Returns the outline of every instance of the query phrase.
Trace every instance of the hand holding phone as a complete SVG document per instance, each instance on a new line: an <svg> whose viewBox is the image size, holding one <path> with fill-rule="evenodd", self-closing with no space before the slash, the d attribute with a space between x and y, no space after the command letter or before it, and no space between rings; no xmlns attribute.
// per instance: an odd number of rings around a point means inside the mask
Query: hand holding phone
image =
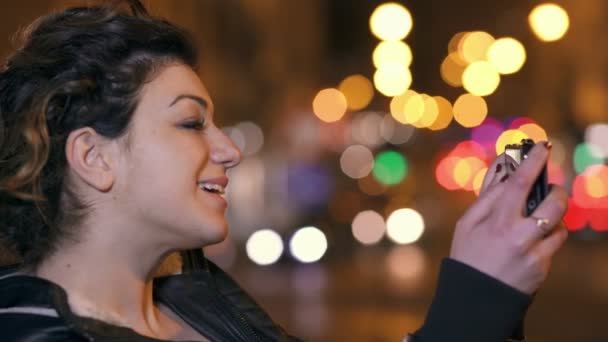
<svg viewBox="0 0 608 342"><path fill-rule="evenodd" d="M547 196L549 192L547 165L545 164L533 185L527 199L524 210L524 216L530 216L534 211ZM529 139L523 139L520 144L510 144L505 147L505 156L509 156L516 162L520 164L529 158L529 153L535 144L533 140ZM509 161L505 160L505 166Z"/></svg>

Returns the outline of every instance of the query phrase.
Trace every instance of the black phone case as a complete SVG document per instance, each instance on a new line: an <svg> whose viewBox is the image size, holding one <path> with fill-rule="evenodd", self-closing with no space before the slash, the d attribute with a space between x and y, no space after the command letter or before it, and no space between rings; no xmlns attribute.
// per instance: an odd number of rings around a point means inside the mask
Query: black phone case
<svg viewBox="0 0 608 342"><path fill-rule="evenodd" d="M548 194L549 190L547 169L547 165L545 164L541 172L532 187L527 199L525 209L525 216L530 216L536 209ZM522 141L521 152L522 163L527 158L530 151L534 145L534 141L527 139Z"/></svg>

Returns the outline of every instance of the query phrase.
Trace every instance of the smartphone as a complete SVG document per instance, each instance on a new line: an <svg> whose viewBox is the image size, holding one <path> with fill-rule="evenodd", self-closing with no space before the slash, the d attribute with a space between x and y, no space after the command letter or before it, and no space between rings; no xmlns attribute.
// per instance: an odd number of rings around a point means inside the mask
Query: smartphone
<svg viewBox="0 0 608 342"><path fill-rule="evenodd" d="M543 167L541 172L534 183L528 196L524 210L524 215L527 216L531 215L548 194L549 190L547 168L546 163ZM505 146L505 155L510 157L519 164L523 163L529 157L529 153L535 144L533 140L529 139L523 139L520 144L510 144ZM505 166L506 166L509 161L505 156ZM511 168L506 167L509 173Z"/></svg>

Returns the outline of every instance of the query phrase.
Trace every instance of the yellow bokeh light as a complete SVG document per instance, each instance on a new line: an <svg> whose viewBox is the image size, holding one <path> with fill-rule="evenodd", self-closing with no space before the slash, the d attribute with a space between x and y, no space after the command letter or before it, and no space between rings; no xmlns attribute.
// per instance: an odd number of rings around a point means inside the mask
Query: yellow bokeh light
<svg viewBox="0 0 608 342"><path fill-rule="evenodd" d="M374 90L373 85L369 79L362 75L353 75L346 78L341 82L338 88L346 98L348 108L352 110L360 110L369 105L374 95Z"/></svg>
<svg viewBox="0 0 608 342"><path fill-rule="evenodd" d="M473 181L473 185L474 193L477 195L479 195L483 184L483 180L486 174L487 174L488 168L483 168L477 172L475 176Z"/></svg>
<svg viewBox="0 0 608 342"><path fill-rule="evenodd" d="M458 46L458 52L462 59L469 63L472 63L477 61L481 61L486 59L488 48L493 44L495 40L493 36L486 32L480 31L477 31L468 33L463 37Z"/></svg>
<svg viewBox="0 0 608 342"><path fill-rule="evenodd" d="M462 41L470 32L468 31L464 31L462 32L456 33L450 40L448 44L448 53L458 52L459 46L460 46Z"/></svg>
<svg viewBox="0 0 608 342"><path fill-rule="evenodd" d="M514 38L507 37L505 38L501 38L495 41L491 46L488 51L487 57L489 62L494 66L499 73L504 74L511 74L520 70L526 61L526 52L524 46Z"/></svg>
<svg viewBox="0 0 608 342"><path fill-rule="evenodd" d="M478 61L469 65L465 70L462 76L463 87L470 93L479 96L486 96L492 94L497 88L500 82L500 76L493 65L486 61Z"/></svg>
<svg viewBox="0 0 608 342"><path fill-rule="evenodd" d="M461 187L461 188L465 186L469 181L472 176L472 170L466 158L461 158L456 164L453 171L453 178L457 185Z"/></svg>
<svg viewBox="0 0 608 342"><path fill-rule="evenodd" d="M436 119L428 128L432 130L439 130L447 128L451 122L453 118L453 111L452 104L446 99L440 96L435 96L434 99L438 109L438 114Z"/></svg>
<svg viewBox="0 0 608 342"><path fill-rule="evenodd" d="M496 145L496 151L497 155L504 153L506 145L511 144L520 144L522 139L526 139L529 138L525 133L518 129L511 129L505 131L501 134L497 140Z"/></svg>
<svg viewBox="0 0 608 342"><path fill-rule="evenodd" d="M395 64L402 65L406 67L410 66L413 58L411 49L408 44L402 41L382 41L377 46L372 55L374 66L379 69L382 65L389 64Z"/></svg>
<svg viewBox="0 0 608 342"><path fill-rule="evenodd" d="M403 124L407 124L408 122L405 115L405 106L409 97L419 94L409 88L408 90L401 94L397 96L393 97L390 103L390 111L393 118L397 121Z"/></svg>
<svg viewBox="0 0 608 342"><path fill-rule="evenodd" d="M488 113L488 109L486 101L481 97L470 94L463 94L455 101L453 109L454 117L455 120L464 127L470 128L480 125L485 119Z"/></svg>
<svg viewBox="0 0 608 342"><path fill-rule="evenodd" d="M467 66L466 62L462 61L457 52L452 52L444 59L440 67L440 72L443 80L450 85L454 87L458 87L462 86L462 76Z"/></svg>
<svg viewBox="0 0 608 342"><path fill-rule="evenodd" d="M423 113L421 118L416 122L412 124L416 127L423 128L428 128L437 120L439 113L439 106L434 98L423 93L422 96L424 103Z"/></svg>
<svg viewBox="0 0 608 342"><path fill-rule="evenodd" d="M325 122L334 122L340 120L346 112L347 108L347 100L343 93L334 88L328 88L320 91L315 97L313 101L313 111L318 118Z"/></svg>
<svg viewBox="0 0 608 342"><path fill-rule="evenodd" d="M546 132L543 128L536 124L532 123L528 123L521 126L517 129L519 130L528 136L528 137L536 142L543 141L547 141L548 137Z"/></svg>
<svg viewBox="0 0 608 342"><path fill-rule="evenodd" d="M529 15L528 20L532 30L540 40L549 42L561 39L567 31L569 27L569 18L567 12L561 7L552 3L545 3L534 8Z"/></svg>
<svg viewBox="0 0 608 342"><path fill-rule="evenodd" d="M412 76L410 70L406 67L402 65L392 64L386 64L377 69L374 75L374 85L379 92L386 96L391 97L399 95L405 92L410 86L412 82Z"/></svg>
<svg viewBox="0 0 608 342"><path fill-rule="evenodd" d="M413 94L406 99L404 107L404 111L405 123L410 124L418 128L417 123L421 118L424 114L425 108L425 100L421 94Z"/></svg>
<svg viewBox="0 0 608 342"><path fill-rule="evenodd" d="M587 193L590 197L597 198L602 198L608 196L608 180L604 180L600 174L593 174L585 177L585 189Z"/></svg>
<svg viewBox="0 0 608 342"><path fill-rule="evenodd" d="M412 17L407 8L397 3L392 2L379 5L373 12L369 22L371 31L375 36L381 40L391 41L402 40L408 35L412 28L413 24Z"/></svg>

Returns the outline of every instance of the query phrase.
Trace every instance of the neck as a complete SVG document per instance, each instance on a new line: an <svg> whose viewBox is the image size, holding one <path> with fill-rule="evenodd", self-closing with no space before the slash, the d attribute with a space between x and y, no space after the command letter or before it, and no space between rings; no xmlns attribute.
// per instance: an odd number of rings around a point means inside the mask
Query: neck
<svg viewBox="0 0 608 342"><path fill-rule="evenodd" d="M134 240L126 239L121 241L111 240L105 241L98 238L92 239L95 243L80 242L68 248L63 248L48 259L36 270L35 275L52 281L65 289L71 309L75 314L99 319L110 323L129 327L143 335L166 336L166 317L155 305L153 299L153 277L161 264L170 251L148 245L140 246ZM176 258L166 258L172 261Z"/></svg>

